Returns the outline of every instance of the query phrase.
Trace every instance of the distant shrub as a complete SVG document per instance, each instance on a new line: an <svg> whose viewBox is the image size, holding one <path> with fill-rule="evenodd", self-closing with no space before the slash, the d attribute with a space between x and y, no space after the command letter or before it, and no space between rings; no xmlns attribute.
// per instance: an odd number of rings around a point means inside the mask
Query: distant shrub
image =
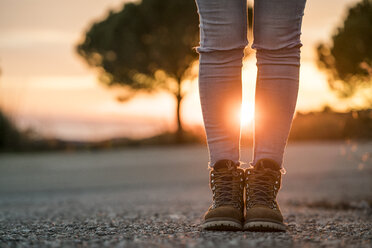
<svg viewBox="0 0 372 248"><path fill-rule="evenodd" d="M10 119L1 111L0 112L0 150L14 150L18 149L21 145L22 136Z"/></svg>
<svg viewBox="0 0 372 248"><path fill-rule="evenodd" d="M349 139L372 139L372 112L371 108L366 110L353 111L345 113L340 113L331 111L315 112L305 114L299 113L294 118L289 139L292 140L326 140Z"/></svg>

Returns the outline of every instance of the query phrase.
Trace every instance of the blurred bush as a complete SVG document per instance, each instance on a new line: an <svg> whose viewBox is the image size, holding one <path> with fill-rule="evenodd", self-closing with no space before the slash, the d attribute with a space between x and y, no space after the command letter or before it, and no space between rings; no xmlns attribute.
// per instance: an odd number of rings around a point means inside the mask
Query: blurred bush
<svg viewBox="0 0 372 248"><path fill-rule="evenodd" d="M0 110L0 150L5 150L9 151L14 150L19 150L22 145L22 136L20 132L17 129L11 120Z"/></svg>
<svg viewBox="0 0 372 248"><path fill-rule="evenodd" d="M372 139L372 109L353 111L343 113L335 112L326 107L322 112L312 112L305 114L301 113L297 113L293 121L289 140L329 140L352 139L364 140L365 139Z"/></svg>

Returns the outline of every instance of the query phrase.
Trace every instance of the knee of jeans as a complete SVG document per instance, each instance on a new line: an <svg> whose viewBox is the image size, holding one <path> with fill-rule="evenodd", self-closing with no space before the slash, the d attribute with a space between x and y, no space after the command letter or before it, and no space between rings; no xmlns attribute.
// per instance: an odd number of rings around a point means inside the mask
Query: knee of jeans
<svg viewBox="0 0 372 248"><path fill-rule="evenodd" d="M217 51L225 51L243 48L248 45L247 34L247 2L239 0L228 1L224 0L216 0L212 1L208 0L196 0L200 23L200 46L196 47L196 51L199 53L205 53Z"/></svg>
<svg viewBox="0 0 372 248"><path fill-rule="evenodd" d="M203 53L217 52L220 51L243 50L248 45L248 41L247 38L239 37L234 38L233 36L228 37L228 36L224 37L217 38L213 40L206 40L205 38L204 43L201 39L199 46L193 48L200 54Z"/></svg>
<svg viewBox="0 0 372 248"><path fill-rule="evenodd" d="M298 22L296 25L291 24L288 20L269 25L269 27L255 27L254 41L251 47L257 51L257 60L263 60L257 63L268 61L274 62L280 60L284 63L293 63L298 64L300 56L300 48L302 47L301 38L301 24L299 20L294 20Z"/></svg>
<svg viewBox="0 0 372 248"><path fill-rule="evenodd" d="M221 52L225 51L227 52L235 50L243 50L248 44L246 25L243 23L233 21L218 25L214 24L213 25L209 24L207 25L203 23L200 24L200 39L199 46L195 47L196 52L200 54L205 53Z"/></svg>
<svg viewBox="0 0 372 248"><path fill-rule="evenodd" d="M245 23L241 23L237 21L231 20L233 21L226 21L226 23L220 23L219 25L213 24L214 25L202 23L200 25L200 39L199 46L195 47L198 53L205 53L217 51L227 51L240 49L244 49L248 45L247 32L247 28Z"/></svg>
<svg viewBox="0 0 372 248"><path fill-rule="evenodd" d="M200 65L213 66L217 68L221 67L220 66L224 67L228 66L232 66L236 67L237 66L241 67L242 65L242 60L244 56L244 47L240 47L242 48L229 49L225 50L217 50L199 51L199 61Z"/></svg>
<svg viewBox="0 0 372 248"><path fill-rule="evenodd" d="M217 32L208 36L202 35L199 47L195 47L196 52L199 53L199 58L200 64L217 65L224 65L228 64L233 65L241 65L244 54L244 50L248 43L247 37L240 34L236 34L227 32Z"/></svg>
<svg viewBox="0 0 372 248"><path fill-rule="evenodd" d="M278 49L257 49L256 47L256 51L257 65L289 65L300 66L300 49L302 45L303 44L297 44L297 45L293 47L289 46Z"/></svg>

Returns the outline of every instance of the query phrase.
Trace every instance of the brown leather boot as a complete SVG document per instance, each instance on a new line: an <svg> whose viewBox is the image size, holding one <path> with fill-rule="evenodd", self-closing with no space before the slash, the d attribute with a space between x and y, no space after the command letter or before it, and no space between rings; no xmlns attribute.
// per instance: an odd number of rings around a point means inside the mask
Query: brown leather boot
<svg viewBox="0 0 372 248"><path fill-rule="evenodd" d="M245 172L246 200L246 218L244 226L244 230L259 231L285 231L286 227L283 222L283 217L276 199L276 197L281 185L281 176L280 167L274 160L268 159L260 159L252 169L247 169Z"/></svg>
<svg viewBox="0 0 372 248"><path fill-rule="evenodd" d="M244 186L244 170L240 168L232 160L220 160L215 163L214 167L210 172L210 184L213 194L213 203L204 216L204 220L201 226L203 229L212 230L241 230L244 222L244 202L243 198Z"/></svg>

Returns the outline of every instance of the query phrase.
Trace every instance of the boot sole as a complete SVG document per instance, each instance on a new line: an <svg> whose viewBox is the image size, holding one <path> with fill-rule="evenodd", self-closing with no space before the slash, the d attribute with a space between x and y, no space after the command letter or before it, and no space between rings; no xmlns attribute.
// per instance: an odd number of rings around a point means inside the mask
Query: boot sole
<svg viewBox="0 0 372 248"><path fill-rule="evenodd" d="M275 232L284 232L286 231L286 227L285 225L281 223L277 223L268 221L253 221L244 224L244 230L252 231Z"/></svg>
<svg viewBox="0 0 372 248"><path fill-rule="evenodd" d="M232 219L228 219L224 218L225 219L217 218L216 219L212 219L205 221L201 225L202 229L207 230L211 230L230 231L241 231L243 227L243 225L236 220Z"/></svg>

